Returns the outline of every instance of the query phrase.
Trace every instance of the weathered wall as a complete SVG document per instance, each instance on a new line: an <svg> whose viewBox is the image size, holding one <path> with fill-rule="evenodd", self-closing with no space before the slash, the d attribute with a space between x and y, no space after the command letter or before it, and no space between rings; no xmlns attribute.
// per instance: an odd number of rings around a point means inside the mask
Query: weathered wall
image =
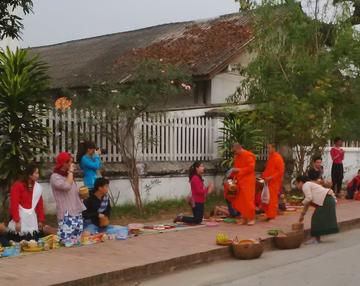
<svg viewBox="0 0 360 286"><path fill-rule="evenodd" d="M245 78L239 75L239 71L223 71L225 72L215 75L211 82L211 99L210 103L213 104L225 103L227 98L233 94L234 94L237 89L241 84L241 81ZM233 60L231 64L237 65L241 69L247 67L250 62L255 56L255 54L244 51L240 56Z"/></svg>
<svg viewBox="0 0 360 286"><path fill-rule="evenodd" d="M144 202L153 201L159 199L175 199L184 197L189 193L190 189L187 175L170 175L168 176L148 176L141 179L141 183L142 197ZM121 205L127 203L134 203L134 197L128 180L124 177L120 178L112 179L110 183L110 188L115 197L120 193L118 204ZM56 206L53 198L51 189L48 182L42 182L41 184L43 187L45 204L47 213L55 213ZM218 192L222 190L222 176L218 175L205 175L205 181L214 181ZM83 185L82 180L76 180L79 186Z"/></svg>
<svg viewBox="0 0 360 286"><path fill-rule="evenodd" d="M159 199L174 199L186 196L190 191L187 174L191 162L153 162L139 165L139 171L141 168L142 176L140 183L143 201L145 202L153 201ZM123 164L115 163L105 163L102 171L103 175L110 179L110 188L115 197L120 193L118 204L133 203L134 199L133 193L125 172L125 168ZM47 166L43 173L44 175L41 182L43 189L43 195L47 212L50 213L55 213L55 203L52 194L51 188L49 184L49 177L51 172L52 166ZM205 181L213 180L216 185L217 191L222 192L222 182L224 171L219 166L219 161L205 162L206 172ZM78 168L75 173L78 186L83 186L82 173Z"/></svg>
<svg viewBox="0 0 360 286"><path fill-rule="evenodd" d="M236 91L239 86L241 82L242 77L234 73L232 73L225 72L217 75L212 79L211 86L211 104L216 104L225 103L227 98L232 95Z"/></svg>
<svg viewBox="0 0 360 286"><path fill-rule="evenodd" d="M143 166L144 173L141 180L142 197L145 202L160 199L167 199L178 198L186 196L190 190L187 176L187 172L190 162L155 162L148 163ZM120 193L118 204L122 204L134 202L133 193L128 180L126 176L123 164L105 164L104 169L104 175L111 179L110 187L115 196ZM360 167L360 148L343 148L346 150L344 164L345 173L344 184L355 175ZM217 160L212 162L206 162L207 173L205 177L205 181L213 180L216 184L217 191L222 193L222 182L224 171L220 166ZM44 189L44 196L46 208L49 213L54 213L55 206L48 180L51 168L49 165L41 182ZM327 148L323 156L323 161L326 179L331 179L331 165L330 148ZM264 162L258 160L257 165L257 172L261 172L264 167ZM82 186L81 172L77 172L77 185Z"/></svg>
<svg viewBox="0 0 360 286"><path fill-rule="evenodd" d="M343 148L345 151L345 158L343 163L344 165L344 183L353 178L357 173L358 169L360 169L360 148L346 147L348 148ZM331 179L331 168L332 162L330 154L330 148L327 148L324 153L323 160L325 175L326 179Z"/></svg>
<svg viewBox="0 0 360 286"><path fill-rule="evenodd" d="M159 199L174 199L184 197L190 192L190 188L187 173L191 162L154 162L143 164L140 168L144 172L140 181L143 201L147 202ZM129 181L126 176L123 164L113 164L105 163L103 170L103 175L110 178L110 188L115 197L120 193L118 204L134 203L134 196ZM217 193L222 193L223 189L223 181L225 170L219 165L220 161L212 161L210 162L205 162L206 173L204 177L206 182L214 181ZM48 178L49 178L52 167L48 165L41 181L43 188L43 197L45 201L46 209L48 213L54 213L56 208ZM83 184L81 171L77 170L75 173L76 177L76 182L80 188ZM263 170L264 166L263 162L257 161L257 171Z"/></svg>

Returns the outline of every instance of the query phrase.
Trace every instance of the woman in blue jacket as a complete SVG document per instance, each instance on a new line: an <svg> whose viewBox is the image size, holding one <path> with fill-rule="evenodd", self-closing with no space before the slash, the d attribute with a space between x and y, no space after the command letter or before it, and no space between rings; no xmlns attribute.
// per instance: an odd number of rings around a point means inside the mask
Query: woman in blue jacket
<svg viewBox="0 0 360 286"><path fill-rule="evenodd" d="M98 170L100 169L102 165L100 155L101 153L100 149L96 148L95 144L92 142L85 142L84 141L82 150L79 152L78 159L79 164L84 173L84 184L90 191L93 190L95 181L98 176L97 175Z"/></svg>

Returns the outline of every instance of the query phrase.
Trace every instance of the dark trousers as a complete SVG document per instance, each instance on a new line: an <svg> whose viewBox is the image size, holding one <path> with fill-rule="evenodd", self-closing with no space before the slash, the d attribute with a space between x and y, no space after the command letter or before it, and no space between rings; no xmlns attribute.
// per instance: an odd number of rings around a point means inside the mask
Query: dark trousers
<svg viewBox="0 0 360 286"><path fill-rule="evenodd" d="M4 235L0 234L0 245L2 245L4 247L10 246L9 240L8 239L5 235L4 233Z"/></svg>
<svg viewBox="0 0 360 286"><path fill-rule="evenodd" d="M343 168L343 164L336 164L334 163L332 164L331 175L333 187L333 191L337 194L341 191L343 178L344 171Z"/></svg>
<svg viewBox="0 0 360 286"><path fill-rule="evenodd" d="M236 217L240 216L240 214L237 210L232 207L231 203L227 200L226 201L228 208L228 210L231 218L232 217Z"/></svg>
<svg viewBox="0 0 360 286"><path fill-rule="evenodd" d="M193 216L194 217L189 217L185 216L182 218L182 222L189 224L199 224L202 222L204 213L204 203L195 203L195 207L192 208Z"/></svg>
<svg viewBox="0 0 360 286"><path fill-rule="evenodd" d="M350 188L348 186L347 191L346 199L354 199L355 192L360 190L359 189L360 185L359 187L354 181L352 185Z"/></svg>
<svg viewBox="0 0 360 286"><path fill-rule="evenodd" d="M356 188L355 184L349 188L347 188L347 192L346 199L352 199L354 198L354 194L356 190Z"/></svg>

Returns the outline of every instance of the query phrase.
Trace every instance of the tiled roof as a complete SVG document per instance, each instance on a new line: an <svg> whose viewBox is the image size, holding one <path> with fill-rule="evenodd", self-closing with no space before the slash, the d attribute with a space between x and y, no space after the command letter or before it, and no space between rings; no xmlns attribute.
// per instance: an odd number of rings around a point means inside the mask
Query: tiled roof
<svg viewBox="0 0 360 286"><path fill-rule="evenodd" d="M229 60L239 54L249 40L250 36L249 20L247 15L238 13L221 16L210 20L175 23L156 26L138 30L67 42L49 46L31 48L27 49L31 55L39 55L40 59L48 64L52 88L71 87L87 87L96 83L111 82L120 82L131 74L134 68L134 62L139 59L146 58L162 59L166 63L170 63L184 67L195 76L210 76L213 71L225 67Z"/></svg>

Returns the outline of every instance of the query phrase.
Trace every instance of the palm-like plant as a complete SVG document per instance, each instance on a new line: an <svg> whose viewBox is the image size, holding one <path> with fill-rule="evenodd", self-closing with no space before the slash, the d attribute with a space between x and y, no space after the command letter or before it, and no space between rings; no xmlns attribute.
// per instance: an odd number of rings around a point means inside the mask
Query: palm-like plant
<svg viewBox="0 0 360 286"><path fill-rule="evenodd" d="M47 67L36 58L29 58L26 51L17 49L14 53L8 49L5 51L0 50L0 183L1 193L3 197L3 205L5 205L8 190L10 185L19 175L27 164L34 160L35 156L44 152L48 149L44 140L49 134L49 130L43 124L42 117L45 116L48 110L48 97L45 93L47 86L48 78L46 73Z"/></svg>
<svg viewBox="0 0 360 286"><path fill-rule="evenodd" d="M222 155L223 160L222 163L225 167L231 167L233 162L233 158L231 152L232 145L235 143L239 143L246 149L250 150L256 154L258 152L264 147L264 143L265 137L263 130L259 128L255 125L254 113L250 112L239 112L237 113L230 113L224 118L223 123L223 127L220 128L222 135L218 141L219 145L219 150Z"/></svg>

